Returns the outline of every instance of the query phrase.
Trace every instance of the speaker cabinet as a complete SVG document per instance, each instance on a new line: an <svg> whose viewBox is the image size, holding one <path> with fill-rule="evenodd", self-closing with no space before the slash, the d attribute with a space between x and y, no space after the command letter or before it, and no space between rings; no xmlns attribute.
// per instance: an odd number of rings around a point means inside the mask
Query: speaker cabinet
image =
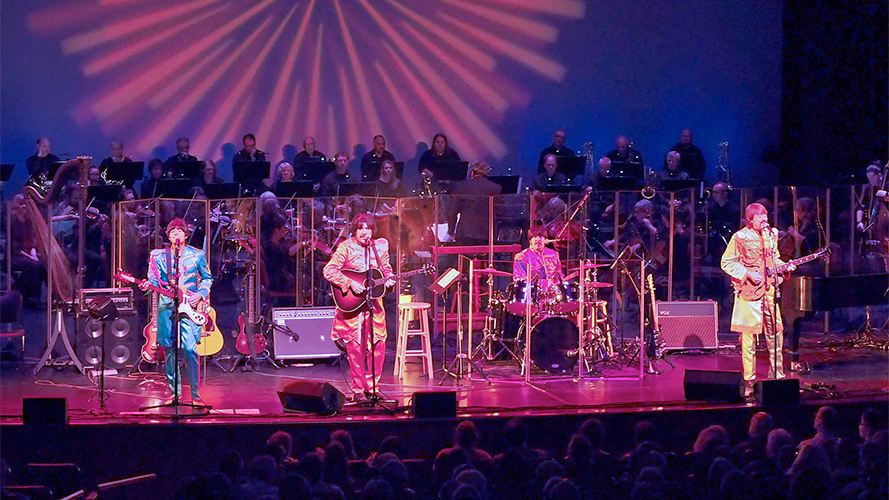
<svg viewBox="0 0 889 500"><path fill-rule="evenodd" d="M720 371L686 370L684 374L684 392L687 400L703 400L713 402L739 402L743 400L743 380L741 372Z"/></svg>
<svg viewBox="0 0 889 500"><path fill-rule="evenodd" d="M59 426L67 424L68 420L67 407L67 402L66 398L24 398L22 402L23 422L26 425L54 425Z"/></svg>
<svg viewBox="0 0 889 500"><path fill-rule="evenodd" d="M324 415L330 415L340 411L345 401L344 394L328 383L294 380L285 383L277 392L283 408L285 412L291 412L312 413Z"/></svg>
<svg viewBox="0 0 889 500"><path fill-rule="evenodd" d="M452 391L446 392L417 392L413 394L412 411L415 418L456 418L457 406L456 392Z"/></svg>
<svg viewBox="0 0 889 500"><path fill-rule="evenodd" d="M93 366L99 366L102 361L103 336L106 355L104 362L106 368L121 368L132 367L140 357L140 350L144 340L142 331L144 324L135 310L119 311L119 317L106 323L107 333L103 328L102 322L86 315L81 315L77 330L77 348L78 356L84 365Z"/></svg>
<svg viewBox="0 0 889 500"><path fill-rule="evenodd" d="M779 380L765 380L757 381L754 386L754 397L763 406L783 404L795 405L799 405L799 395L800 387L798 379L783 379Z"/></svg>
<svg viewBox="0 0 889 500"><path fill-rule="evenodd" d="M330 307L317 307L315 308L276 308L272 310L274 356L275 360L291 360L335 358L340 356L340 350L330 338L331 329L336 308Z"/></svg>
<svg viewBox="0 0 889 500"><path fill-rule="evenodd" d="M717 303L713 301L656 301L656 309L661 336L661 340L665 345L665 350L710 349L718 348L717 335L718 326L717 311Z"/></svg>

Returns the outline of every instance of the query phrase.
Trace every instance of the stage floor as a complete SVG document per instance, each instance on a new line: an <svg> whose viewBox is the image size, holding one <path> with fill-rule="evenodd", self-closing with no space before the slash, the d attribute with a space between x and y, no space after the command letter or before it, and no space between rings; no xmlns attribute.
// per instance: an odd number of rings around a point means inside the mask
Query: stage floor
<svg viewBox="0 0 889 500"><path fill-rule="evenodd" d="M666 357L675 367L660 361L661 375L641 374L638 363L623 366L613 362L600 366L601 374L578 378L576 374L550 374L534 369L527 384L514 361L490 361L483 366L491 384L475 373L461 379L444 375L440 352L436 352L434 378L423 376L418 360L410 361L404 381L393 378L394 351L388 352L380 392L397 403L389 406L408 407L414 392L456 391L458 403L458 416L487 417L562 415L742 406L756 404L752 401L725 406L686 400L683 383L685 369L741 371L740 355L733 335L721 335L719 350L671 353ZM140 411L140 407L162 403L170 394L157 366L144 364L139 369L105 376L106 409L99 405L98 376L80 374L75 368L45 367L33 376L33 365L3 364L0 424L21 423L23 397L66 397L70 424L170 422L175 413L168 408ZM261 362L256 371L244 371L240 366L229 372L233 360L221 360L218 365L209 362L200 392L205 402L213 407L209 413L181 407L176 415L202 415L183 421L204 423L333 420L350 421L409 418L404 408L392 414L376 409L347 406L337 416L325 417L284 412L276 390L294 380L328 382L349 397L346 366L337 363L293 364L277 368ZM852 347L848 336L806 334L802 341L802 358L812 366L809 374L788 373L789 377L799 377L803 402L850 400L864 401L886 399L889 385L889 351L872 347ZM763 346L757 353L758 374L767 374L767 354Z"/></svg>

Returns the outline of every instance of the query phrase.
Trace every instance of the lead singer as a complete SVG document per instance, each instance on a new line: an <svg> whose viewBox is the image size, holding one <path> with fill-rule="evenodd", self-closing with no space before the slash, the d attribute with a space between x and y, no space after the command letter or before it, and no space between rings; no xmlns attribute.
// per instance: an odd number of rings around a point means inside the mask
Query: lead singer
<svg viewBox="0 0 889 500"><path fill-rule="evenodd" d="M362 401L371 396L381 377L385 356L385 342L387 334L386 321L382 298L372 299L372 316L365 305L351 313L342 309L338 302L330 338L344 343L349 362L353 395L353 401ZM378 269L386 280L385 284L387 288L394 285L393 271L389 259L388 241L383 238L374 240L373 235L376 230L376 223L372 215L364 213L355 216L351 223L352 237L340 243L323 270L324 278L345 293L351 291L358 299L367 295L364 278L369 267ZM368 338L367 321L372 321L372 338ZM351 271L358 274L351 277L345 275L342 271Z"/></svg>
<svg viewBox="0 0 889 500"><path fill-rule="evenodd" d="M732 284L736 291L731 326L732 331L741 333L741 348L745 394L750 396L756 375L755 360L755 346L757 333L764 332L769 352L769 378L784 378L783 363L783 324L781 314L775 303L776 292L774 278L768 277L767 270L784 264L778 256L777 236L774 230L769 227L767 209L761 203L751 203L745 210L746 227L734 233L722 257L721 267L732 279Z"/></svg>
<svg viewBox="0 0 889 500"><path fill-rule="evenodd" d="M156 286L168 287L176 272L175 266L178 262L178 288L184 292L182 300L187 302L193 308L198 308L201 301L207 301L213 281L206 256L202 250L186 244L187 226L183 219L175 218L167 225L166 230L170 245L167 249L152 250L149 258L148 279L140 284L140 289L147 290L149 283ZM165 369L169 385L175 397L181 394L181 376L177 376L178 366L173 351L177 347L172 334L174 300L161 295L158 302L157 343L164 348L166 353ZM179 322L179 333L188 371L192 400L198 404L203 404L198 392L199 373L197 345L201 337L201 327L183 314ZM171 273L168 261L174 267ZM179 386L174 385L178 379Z"/></svg>

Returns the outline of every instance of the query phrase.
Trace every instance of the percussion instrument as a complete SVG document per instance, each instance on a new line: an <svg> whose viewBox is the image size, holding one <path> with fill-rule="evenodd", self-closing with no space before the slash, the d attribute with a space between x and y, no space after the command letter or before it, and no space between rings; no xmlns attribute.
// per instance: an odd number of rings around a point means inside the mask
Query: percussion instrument
<svg viewBox="0 0 889 500"><path fill-rule="evenodd" d="M551 308L555 313L570 314L576 313L578 309L579 291L579 286L576 282L563 281L557 285L556 289L558 294L558 300Z"/></svg>
<svg viewBox="0 0 889 500"><path fill-rule="evenodd" d="M488 275L498 277L510 277L513 275L508 272L498 270L492 267L487 267L489 268L477 269L474 272L477 274L484 275Z"/></svg>
<svg viewBox="0 0 889 500"><path fill-rule="evenodd" d="M563 317L553 316L542 318L535 322L531 334L531 360L539 368L550 373L568 373L573 369L577 361L578 341L578 329L574 321Z"/></svg>
<svg viewBox="0 0 889 500"><path fill-rule="evenodd" d="M537 303L540 297L540 290L536 283L532 285L524 280L521 280L512 282L507 289L507 301L506 310L513 314L523 316L527 310L527 304L531 302L531 314L537 314L538 310Z"/></svg>

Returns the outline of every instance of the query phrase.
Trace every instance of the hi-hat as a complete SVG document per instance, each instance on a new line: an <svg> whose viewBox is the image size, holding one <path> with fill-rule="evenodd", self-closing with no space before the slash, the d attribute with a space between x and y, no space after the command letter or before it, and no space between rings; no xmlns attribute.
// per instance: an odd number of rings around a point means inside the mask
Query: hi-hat
<svg viewBox="0 0 889 500"><path fill-rule="evenodd" d="M479 269L474 270L475 273L485 275L489 275L503 277L510 277L513 275L508 272L498 270L492 267L487 268Z"/></svg>

